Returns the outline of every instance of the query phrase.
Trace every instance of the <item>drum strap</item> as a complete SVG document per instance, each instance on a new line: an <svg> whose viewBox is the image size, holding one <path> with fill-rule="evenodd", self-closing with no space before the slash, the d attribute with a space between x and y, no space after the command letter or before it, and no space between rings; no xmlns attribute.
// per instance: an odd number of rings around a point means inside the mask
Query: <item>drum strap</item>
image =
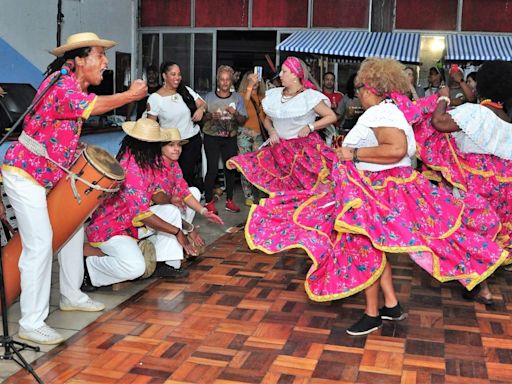
<svg viewBox="0 0 512 384"><path fill-rule="evenodd" d="M78 180L93 189L111 193L117 192L120 188L115 188L111 189L105 188L97 184L92 184L87 180L82 178L69 170L57 162L50 158L44 145L25 133L25 131L22 131L18 139L19 142L28 150L34 154L43 157L47 160L51 162L68 174L68 176L71 180L71 187L75 198L80 205L81 201L81 197L76 187L76 181Z"/></svg>

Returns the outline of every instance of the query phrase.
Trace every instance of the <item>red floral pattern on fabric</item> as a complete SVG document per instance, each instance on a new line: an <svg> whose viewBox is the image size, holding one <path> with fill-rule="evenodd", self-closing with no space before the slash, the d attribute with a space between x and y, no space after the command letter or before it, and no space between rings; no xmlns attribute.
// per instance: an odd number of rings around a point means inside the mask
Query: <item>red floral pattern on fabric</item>
<svg viewBox="0 0 512 384"><path fill-rule="evenodd" d="M36 106L33 114L28 114L24 121L24 132L46 147L49 157L67 169L75 159L75 154L84 118L88 117L87 110L95 99L96 95L83 92L73 72L66 76L62 76ZM50 189L63 177L64 172L43 157L35 155L29 151L20 143L16 141L7 150L4 160L4 165L16 167L24 171L34 178L40 185ZM38 93L59 73L55 73L44 80L39 89Z"/></svg>

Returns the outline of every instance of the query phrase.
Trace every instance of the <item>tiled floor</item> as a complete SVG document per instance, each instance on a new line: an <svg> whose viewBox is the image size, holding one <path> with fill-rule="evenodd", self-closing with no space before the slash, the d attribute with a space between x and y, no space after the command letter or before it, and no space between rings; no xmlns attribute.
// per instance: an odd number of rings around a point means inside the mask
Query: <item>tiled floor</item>
<svg viewBox="0 0 512 384"><path fill-rule="evenodd" d="M197 222L209 245L204 255L189 263L190 276L183 280L140 280L119 291L104 288L92 294L93 298L107 303L107 311L100 313L62 312L58 310L58 265L54 267L50 315L47 322L69 338L57 347L43 347L41 353L23 352L46 383L207 383L223 384L246 383L286 383L451 384L512 384L512 273L500 269L490 281L496 304L493 308L461 299L458 283L440 284L414 265L406 255L391 256L394 273L394 283L400 302L408 310L409 318L399 323L386 322L381 330L367 337L352 338L346 335L345 330L363 311L363 294L335 302L317 303L308 300L302 282L311 262L302 251L290 251L275 256L248 250L242 231L235 232L246 217L247 207L239 214L227 213L217 205L227 224L222 227L208 224L199 218ZM0 362L0 380L15 384L34 383L33 377L12 362ZM16 338L19 303L9 309L10 333ZM239 190L235 200L242 203Z"/></svg>
<svg viewBox="0 0 512 384"><path fill-rule="evenodd" d="M106 311L97 313L79 312L63 312L58 309L59 298L58 277L58 261L54 260L52 276L52 287L50 303L50 313L46 323L59 331L64 337L69 338L108 311L116 307L156 280L151 279L136 281L118 291L114 291L109 287L103 288L89 295L94 299L106 304ZM235 200L243 210L238 214L224 211L225 196L224 194L216 205L226 225L221 226L209 223L202 217L197 217L193 224L199 225L199 230L206 242L210 244L225 233L230 228L244 222L249 208L243 206L243 198L241 190L236 190ZM17 341L18 323L20 313L19 302L15 302L8 310L8 318L9 332ZM0 361L0 383L21 368L11 361ZM41 352L23 351L22 355L30 362L44 355L55 346L41 346ZM2 347L0 354L5 353Z"/></svg>
<svg viewBox="0 0 512 384"><path fill-rule="evenodd" d="M335 302L317 303L308 300L302 283L310 263L303 251L290 251L274 256L248 250L242 230L222 237L213 243L202 256L189 266L190 276L183 280L156 281L117 307L105 313L93 323L35 362L34 366L47 383L160 383L169 384L186 383L223 384L246 383L283 383L438 384L503 384L512 382L512 273L500 269L489 283L497 301L494 309L462 300L458 283L441 284L433 280L404 255L391 256L398 296L410 317L398 323L386 322L381 330L367 337L349 337L344 331L363 311L363 294ZM34 383L33 377L22 371L5 381L11 384Z"/></svg>

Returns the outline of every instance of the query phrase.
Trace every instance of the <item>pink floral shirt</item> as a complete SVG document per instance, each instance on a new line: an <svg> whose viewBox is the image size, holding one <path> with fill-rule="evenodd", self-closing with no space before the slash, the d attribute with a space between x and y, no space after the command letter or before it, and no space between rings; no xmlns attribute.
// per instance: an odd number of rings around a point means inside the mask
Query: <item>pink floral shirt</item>
<svg viewBox="0 0 512 384"><path fill-rule="evenodd" d="M68 169L74 159L83 121L89 117L96 101L96 95L83 92L73 72L68 75L62 76L41 101L37 104L33 114L28 114L24 121L24 132L45 146L50 158ZM35 155L29 151L20 143L16 141L8 149L4 159L4 168L15 167L14 171L21 171L30 176L43 186L50 189L63 177L64 172L43 157ZM57 72L44 80L39 89L38 94L57 74Z"/></svg>
<svg viewBox="0 0 512 384"><path fill-rule="evenodd" d="M189 187L187 183L183 177L182 171L177 161L173 161L169 162L164 160L164 166L161 171L156 177L156 181L158 184L160 190L164 191L167 195L172 196L177 196L184 200L192 196L190 192Z"/></svg>
<svg viewBox="0 0 512 384"><path fill-rule="evenodd" d="M152 195L160 188L155 179L161 174L159 170L153 171L146 171L141 169L130 152L126 152L120 162L122 167L126 173L126 178L120 190L115 194L104 201L94 212L90 223L86 229L87 239L92 243L98 243L106 241L114 236L125 235L138 238L138 232L137 227L143 226L142 220L154 214L150 210Z"/></svg>

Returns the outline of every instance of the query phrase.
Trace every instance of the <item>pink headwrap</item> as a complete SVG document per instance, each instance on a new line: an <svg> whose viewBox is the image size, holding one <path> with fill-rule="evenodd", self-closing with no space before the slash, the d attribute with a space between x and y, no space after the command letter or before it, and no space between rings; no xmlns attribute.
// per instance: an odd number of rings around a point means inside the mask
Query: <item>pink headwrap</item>
<svg viewBox="0 0 512 384"><path fill-rule="evenodd" d="M297 76L300 80L303 86L308 89L317 89L315 85L310 81L306 79L305 80L305 76L303 68L299 59L295 57L291 56L290 55L282 64L289 68L291 72Z"/></svg>

